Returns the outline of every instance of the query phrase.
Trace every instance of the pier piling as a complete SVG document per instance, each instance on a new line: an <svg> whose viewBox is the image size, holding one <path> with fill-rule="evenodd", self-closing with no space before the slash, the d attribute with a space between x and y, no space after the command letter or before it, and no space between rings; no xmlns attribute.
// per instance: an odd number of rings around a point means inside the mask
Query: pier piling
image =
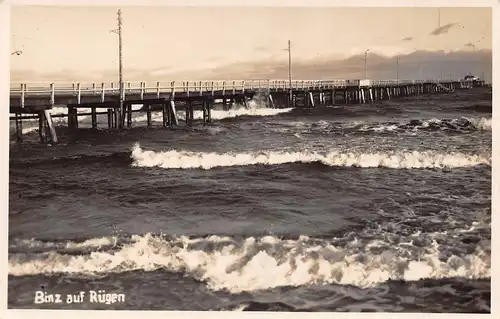
<svg viewBox="0 0 500 319"><path fill-rule="evenodd" d="M92 129L97 129L97 116L96 112L97 112L95 107L92 107L91 110L92 116L91 114Z"/></svg>
<svg viewBox="0 0 500 319"><path fill-rule="evenodd" d="M144 105L146 109L147 115L147 126L150 127L151 127L152 123L151 105L150 103L149 105L149 103Z"/></svg>
<svg viewBox="0 0 500 319"><path fill-rule="evenodd" d="M108 108L107 111L108 128L108 129L112 129L113 125L112 121L113 119L112 113L112 109L110 108Z"/></svg>

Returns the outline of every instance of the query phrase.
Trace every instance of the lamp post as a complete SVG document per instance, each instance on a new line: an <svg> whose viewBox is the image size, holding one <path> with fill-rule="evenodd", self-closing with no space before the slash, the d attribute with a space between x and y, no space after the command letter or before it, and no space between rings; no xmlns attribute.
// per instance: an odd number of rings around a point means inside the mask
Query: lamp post
<svg viewBox="0 0 500 319"><path fill-rule="evenodd" d="M288 91L289 89L288 99L289 107L292 107L293 101L292 81L292 65L291 46L291 40L288 40L288 45L287 49L283 49L287 51L288 51L288 87L289 85Z"/></svg>
<svg viewBox="0 0 500 319"><path fill-rule="evenodd" d="M289 87L290 91L292 88L292 71L291 67L292 63L291 52L291 42L292 41L288 40L288 69Z"/></svg>
<svg viewBox="0 0 500 319"><path fill-rule="evenodd" d="M118 49L119 53L119 84L118 82L119 88L119 101L118 118L117 120L119 128L122 128L124 124L125 116L124 117L125 112L123 104L124 104L123 98L124 98L123 70L122 65L122 25L121 8L117 12L117 16L118 28L110 32L118 34L119 41L119 45Z"/></svg>
<svg viewBox="0 0 500 319"><path fill-rule="evenodd" d="M124 85L123 80L122 55L122 25L121 10L118 10L117 15L118 13L118 25L119 47L119 95L120 93L119 102L120 109L119 118L119 127L121 128L124 124L125 114L123 96Z"/></svg>

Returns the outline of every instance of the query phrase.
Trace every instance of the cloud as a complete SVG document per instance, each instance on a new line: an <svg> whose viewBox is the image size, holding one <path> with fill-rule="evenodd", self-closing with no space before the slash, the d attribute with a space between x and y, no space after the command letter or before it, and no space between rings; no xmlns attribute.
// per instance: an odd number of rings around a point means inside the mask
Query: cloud
<svg viewBox="0 0 500 319"><path fill-rule="evenodd" d="M220 56L214 56L207 58L206 61L209 62L217 62L223 60L224 58Z"/></svg>
<svg viewBox="0 0 500 319"><path fill-rule="evenodd" d="M413 39L413 37L406 37L401 40L403 41L412 41Z"/></svg>
<svg viewBox="0 0 500 319"><path fill-rule="evenodd" d="M23 70L19 69L21 70L12 70L10 76L10 80L13 81L21 81L32 78L33 80L41 76L35 72L31 70Z"/></svg>
<svg viewBox="0 0 500 319"><path fill-rule="evenodd" d="M448 33L449 30L455 26L459 24L455 23L450 23L443 26L437 28L433 30L430 34L431 35L435 35L435 36L443 34Z"/></svg>
<svg viewBox="0 0 500 319"><path fill-rule="evenodd" d="M254 50L256 52L262 52L266 53L270 50L266 47L262 46L257 46L259 47L255 47Z"/></svg>

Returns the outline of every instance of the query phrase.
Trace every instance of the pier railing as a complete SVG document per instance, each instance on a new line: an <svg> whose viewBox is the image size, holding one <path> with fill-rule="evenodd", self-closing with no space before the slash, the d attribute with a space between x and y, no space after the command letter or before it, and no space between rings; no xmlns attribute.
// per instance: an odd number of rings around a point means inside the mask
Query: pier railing
<svg viewBox="0 0 500 319"><path fill-rule="evenodd" d="M228 90L228 92L232 90L240 91L245 90L263 90L267 89L278 90L280 89L285 90L289 89L289 82L285 80L235 80L231 81L182 81L156 82L152 85L146 82L124 82L124 93L152 93L157 91L162 92L199 92ZM11 94L19 94L23 92L28 92L34 94L47 94L53 91L57 91L57 93L96 93L105 92L111 94L118 94L119 90L119 84L113 82L109 83L86 83L58 84L50 83L45 85L38 83L16 83L17 85L11 85ZM349 84L348 81L341 80L325 81L300 81L296 80L292 82L292 89L311 88L319 88L344 87Z"/></svg>

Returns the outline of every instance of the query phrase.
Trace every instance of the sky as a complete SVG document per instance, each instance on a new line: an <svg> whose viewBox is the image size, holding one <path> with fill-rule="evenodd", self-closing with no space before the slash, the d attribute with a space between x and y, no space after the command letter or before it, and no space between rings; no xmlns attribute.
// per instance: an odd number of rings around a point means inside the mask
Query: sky
<svg viewBox="0 0 500 319"><path fill-rule="evenodd" d="M382 70L375 72L382 65L394 66L396 55L406 56L400 60L411 64L401 65L401 72L416 77L438 76L466 63L475 72L491 74L492 25L491 8L428 8L408 7L404 8L278 7L125 7L121 8L123 20L123 58L125 79L135 80L215 78L213 79L281 76L288 60L287 41L291 39L294 73L303 77L323 77L331 75L321 71L325 67L338 76L361 77L364 70L364 52L368 49L368 58L372 78L392 75ZM11 56L11 79L32 81L54 79L79 81L112 79L116 77L118 62L118 35L109 31L117 28L117 7L13 6L11 13L11 51L20 50L23 54ZM446 62L445 70L425 65L431 57ZM352 65L354 60L356 65L346 71L346 65ZM454 71L454 77L467 70Z"/></svg>

